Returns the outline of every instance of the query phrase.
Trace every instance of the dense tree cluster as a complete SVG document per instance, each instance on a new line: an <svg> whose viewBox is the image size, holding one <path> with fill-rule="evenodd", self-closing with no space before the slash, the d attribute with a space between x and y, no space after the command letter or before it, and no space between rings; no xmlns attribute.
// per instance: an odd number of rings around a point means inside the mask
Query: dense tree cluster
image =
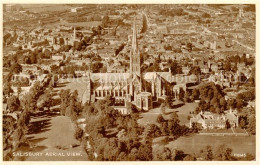
<svg viewBox="0 0 260 165"><path fill-rule="evenodd" d="M169 61L168 59L168 62L170 66L169 67L171 70L172 75L180 74L184 73L182 71L182 68L180 64L176 62L178 61L174 60L174 61L170 59Z"/></svg>
<svg viewBox="0 0 260 165"><path fill-rule="evenodd" d="M4 35L3 39L3 43L6 45L10 45L17 40L18 36L15 32L14 36L13 37L10 33L6 33L8 34Z"/></svg>
<svg viewBox="0 0 260 165"><path fill-rule="evenodd" d="M255 100L255 90L254 88L240 93L237 95L235 99L231 99L227 102L228 108L237 109L239 111L241 111L246 105L247 107L248 102L251 101Z"/></svg>
<svg viewBox="0 0 260 165"><path fill-rule="evenodd" d="M256 115L255 108L251 107L249 108L245 108L243 109L239 118L239 125L242 129L246 129L251 135L255 135L256 133Z"/></svg>
<svg viewBox="0 0 260 165"><path fill-rule="evenodd" d="M192 66L189 72L189 74L192 74L197 76L201 75L201 70L199 66Z"/></svg>
<svg viewBox="0 0 260 165"><path fill-rule="evenodd" d="M217 114L223 113L227 106L227 103L224 96L226 95L222 92L222 91L221 87L218 85L216 85L212 82L208 82L210 83L204 83L200 85L199 89L194 89L190 98L191 100L200 98L200 102L198 107L196 108L195 113L199 113L201 111L209 111L215 113L219 113Z"/></svg>
<svg viewBox="0 0 260 165"><path fill-rule="evenodd" d="M236 157L234 157L232 153L232 149L227 146L228 145L223 144L218 146L214 149L209 145L207 146L203 149L201 149L199 156L202 160L209 161L213 161L211 160L218 161L227 161L244 160L252 160L255 158L250 154L246 154L246 157L242 158Z"/></svg>
<svg viewBox="0 0 260 165"><path fill-rule="evenodd" d="M92 104L85 104L83 108L83 113L86 118L86 124L87 126L85 132L90 135L86 138L83 137L82 143L85 145L85 149L89 156L91 160L108 160L112 161L119 160L152 160L152 142L146 137L142 143L139 139L139 136L143 133L143 129L138 126L137 121L137 117L135 114L127 115L123 115L112 107L114 101L113 101L112 97L107 96L105 100L100 100ZM135 110L136 107L128 106L128 108ZM91 148L87 147L88 141L92 147ZM94 156L96 152L97 157Z"/></svg>

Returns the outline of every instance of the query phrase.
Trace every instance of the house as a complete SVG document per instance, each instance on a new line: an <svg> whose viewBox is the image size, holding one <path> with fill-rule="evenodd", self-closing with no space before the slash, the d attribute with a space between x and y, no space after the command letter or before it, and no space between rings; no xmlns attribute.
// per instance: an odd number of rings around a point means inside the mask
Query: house
<svg viewBox="0 0 260 165"><path fill-rule="evenodd" d="M209 73L209 67L205 65L201 65L203 66L200 66L201 72L207 74L205 73Z"/></svg>
<svg viewBox="0 0 260 165"><path fill-rule="evenodd" d="M62 61L63 60L63 56L61 55L52 55L52 60L58 61Z"/></svg>
<svg viewBox="0 0 260 165"><path fill-rule="evenodd" d="M219 67L218 68L218 64L212 64L211 66L211 70L215 72L217 72Z"/></svg>
<svg viewBox="0 0 260 165"><path fill-rule="evenodd" d="M206 111L208 112L201 112L195 116L193 116L190 120L190 128L191 128L193 123L199 123L202 125L203 129L216 129L214 128L220 129L224 129L229 122L230 126L234 128L238 126L238 117L237 112L230 109L230 110L225 112L225 114L220 114L222 115L217 114L213 114L213 113Z"/></svg>

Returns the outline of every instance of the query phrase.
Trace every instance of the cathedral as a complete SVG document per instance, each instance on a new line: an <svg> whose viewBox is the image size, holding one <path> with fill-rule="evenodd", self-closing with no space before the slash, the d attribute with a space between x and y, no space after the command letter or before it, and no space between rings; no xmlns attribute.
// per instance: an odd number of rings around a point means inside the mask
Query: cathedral
<svg viewBox="0 0 260 165"><path fill-rule="evenodd" d="M126 102L129 102L133 104L138 108L147 111L153 107L153 102L155 102L159 99L165 99L166 96L176 96L180 88L176 88L177 86L175 80L170 72L151 72L141 73L141 59L139 48L138 50L137 33L136 26L134 20L133 27L132 44L130 54L130 71L127 73L89 73L87 89L83 95L82 103L98 100L98 99L102 99L107 96L112 96L115 100L115 104L121 105L125 105ZM185 90L186 90L186 84L178 84Z"/></svg>

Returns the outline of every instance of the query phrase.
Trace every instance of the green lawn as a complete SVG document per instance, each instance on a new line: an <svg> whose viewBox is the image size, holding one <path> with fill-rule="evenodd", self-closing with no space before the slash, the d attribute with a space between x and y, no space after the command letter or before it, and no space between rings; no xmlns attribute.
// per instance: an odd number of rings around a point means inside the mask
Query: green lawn
<svg viewBox="0 0 260 165"><path fill-rule="evenodd" d="M254 155L256 154L255 147L256 143L255 140L255 136L211 136L197 135L193 135L195 136L181 137L174 141L169 142L169 144L165 145L171 148L176 148L190 154L195 153L199 153L200 150L205 148L207 145L211 145L213 147L213 151L217 146L224 144L225 144L233 150L232 154L236 153L238 154L249 153Z"/></svg>
<svg viewBox="0 0 260 165"><path fill-rule="evenodd" d="M186 125L185 124L189 123L189 120L186 118L191 114L188 114L192 111L194 111L198 104L199 103L186 103L186 104L178 108L174 109L168 109L167 108L166 113L170 113L174 111L176 111L178 115L180 120L180 124ZM160 108L155 108L153 109L152 109L147 112L142 113L140 116L141 117L138 121L139 124L144 125L149 124L147 123L154 124L156 123L157 116L160 114Z"/></svg>
<svg viewBox="0 0 260 165"><path fill-rule="evenodd" d="M65 116L58 116L54 113L39 112L32 118L30 128L28 133L26 136L30 143L32 147L26 146L19 148L19 152L26 153L24 152L41 153L42 155L22 157L15 157L15 160L38 161L42 161L51 160L55 161L74 160L74 161L79 160L84 161L88 160L88 157L84 150L80 145L80 142L74 138L74 133L75 131L74 126L70 118ZM78 155L72 156L73 153Z"/></svg>
<svg viewBox="0 0 260 165"><path fill-rule="evenodd" d="M190 116L190 112L194 111L198 105L198 103L194 103L196 102L192 103L184 103L186 104L180 107L179 108L166 110L166 112L173 112L173 111L177 112L178 115L180 120L180 124L186 125L185 124L189 123L189 119L188 121L187 117Z"/></svg>

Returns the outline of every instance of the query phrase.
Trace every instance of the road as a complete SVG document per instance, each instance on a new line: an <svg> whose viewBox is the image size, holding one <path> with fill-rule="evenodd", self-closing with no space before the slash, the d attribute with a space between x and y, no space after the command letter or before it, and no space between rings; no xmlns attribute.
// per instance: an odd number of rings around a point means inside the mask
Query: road
<svg viewBox="0 0 260 165"><path fill-rule="evenodd" d="M246 48L251 51L255 51L256 50L252 48L236 40L231 40L234 42L240 45L241 46L245 47Z"/></svg>

